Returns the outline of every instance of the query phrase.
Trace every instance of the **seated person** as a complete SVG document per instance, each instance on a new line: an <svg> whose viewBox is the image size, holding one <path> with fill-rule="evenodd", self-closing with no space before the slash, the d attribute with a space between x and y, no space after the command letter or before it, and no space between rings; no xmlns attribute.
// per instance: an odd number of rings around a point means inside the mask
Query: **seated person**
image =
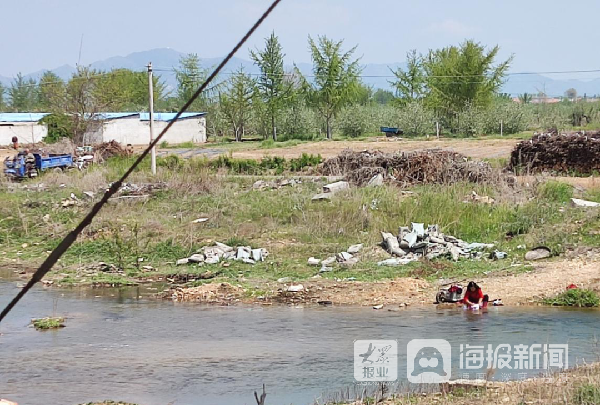
<svg viewBox="0 0 600 405"><path fill-rule="evenodd" d="M469 307L477 306L482 307L486 307L489 299L488 295L484 295L482 290L475 282L471 281L468 285L466 290L465 295L458 303L463 304Z"/></svg>

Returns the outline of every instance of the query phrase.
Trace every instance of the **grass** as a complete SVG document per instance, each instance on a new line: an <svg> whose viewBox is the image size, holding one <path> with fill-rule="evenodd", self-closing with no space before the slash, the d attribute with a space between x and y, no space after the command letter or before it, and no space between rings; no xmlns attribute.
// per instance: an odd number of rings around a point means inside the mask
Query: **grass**
<svg viewBox="0 0 600 405"><path fill-rule="evenodd" d="M218 280L236 280L240 277L250 280L270 281L283 277L301 280L314 276L319 270L306 264L307 259L312 256L323 259L345 250L352 244L365 243L365 248L356 267L321 274L326 278L352 278L364 281L391 279L401 276L415 276L428 279L457 277L468 278L498 272L516 273L529 270L527 266L510 266L522 261L526 249L516 249L520 244L529 247L547 245L557 255L572 246L600 246L600 218L595 211L575 209L565 202L573 192L572 188L561 183L545 183L536 188L518 189L462 183L413 187L414 196L405 196L394 187L352 188L339 194L329 202L312 202L311 197L321 190L323 183L306 180L295 187L258 191L252 189L253 179L242 176L222 176L225 168L207 167L206 160L173 161L169 163L161 163L156 178L149 175L146 163L130 179L131 183L164 182L168 187L147 200L119 201L104 209L59 262L53 274L64 284L129 285L148 275L140 266L150 265L157 269L150 276L192 271L221 270ZM69 230L73 229L94 202L83 198L82 191L100 191L128 165L129 159L111 159L107 165L81 173L46 174L38 180L47 186L47 191L39 191L33 187L0 194L0 263L15 263L29 267L37 267ZM495 243L497 249L507 252L509 260L453 261L442 259L431 262L420 262L397 268L379 267L375 264L389 256L379 247L381 231L396 232L399 226L408 226L412 221L440 225L442 231L470 242ZM267 261L251 266L233 262L229 269L216 266L175 268L174 262L216 241L265 248L271 253ZM263 167L268 173L293 165L290 160L273 157L268 160L248 162L251 167ZM123 273L83 273L79 270L100 261L116 265ZM497 203L490 205L463 202L472 191L495 198ZM80 197L80 205L67 209L60 207L60 201L72 193ZM298 167L314 164L313 157L307 156L298 160ZM190 222L201 217L209 218L208 222L196 225ZM236 160L223 161L225 166Z"/></svg>
<svg viewBox="0 0 600 405"><path fill-rule="evenodd" d="M37 330L43 330L56 329L64 327L64 318L60 317L48 317L44 318L32 319L31 323L35 328Z"/></svg>
<svg viewBox="0 0 600 405"><path fill-rule="evenodd" d="M545 299L544 303L548 305L559 306L584 307L598 307L600 304L600 299L595 291L584 289L570 289L554 297Z"/></svg>

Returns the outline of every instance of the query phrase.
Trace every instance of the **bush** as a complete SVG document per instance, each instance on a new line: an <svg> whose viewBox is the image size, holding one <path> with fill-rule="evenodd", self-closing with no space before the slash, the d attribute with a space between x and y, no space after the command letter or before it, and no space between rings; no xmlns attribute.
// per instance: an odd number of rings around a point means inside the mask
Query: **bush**
<svg viewBox="0 0 600 405"><path fill-rule="evenodd" d="M45 125L48 130L47 136L43 139L47 143L54 143L58 141L62 138L73 138L73 124L71 118L65 114L54 113L46 116L39 121L39 123Z"/></svg>
<svg viewBox="0 0 600 405"><path fill-rule="evenodd" d="M185 166L185 160L176 155L171 154L165 157L158 157L156 162L158 167L164 167L171 170L179 170Z"/></svg>
<svg viewBox="0 0 600 405"><path fill-rule="evenodd" d="M543 302L549 305L560 306L587 307L598 307L600 303L600 299L594 290L580 289L575 288L566 291L552 298L546 298Z"/></svg>
<svg viewBox="0 0 600 405"><path fill-rule="evenodd" d="M56 329L64 327L64 318L60 317L45 317L47 318L32 319L32 324L37 330L41 330Z"/></svg>
<svg viewBox="0 0 600 405"><path fill-rule="evenodd" d="M314 111L303 105L296 105L282 110L281 112L277 129L278 135L278 140L298 139L307 140L312 140L316 135L320 126L319 121Z"/></svg>
<svg viewBox="0 0 600 405"><path fill-rule="evenodd" d="M574 397L574 403L580 405L595 405L600 404L600 387L593 384L587 383L577 388Z"/></svg>
<svg viewBox="0 0 600 405"><path fill-rule="evenodd" d="M416 136L423 135L434 132L435 124L434 112L424 106L421 102L415 101L407 104L400 109L398 113L398 126L403 130L405 134Z"/></svg>
<svg viewBox="0 0 600 405"><path fill-rule="evenodd" d="M348 137L354 138L362 136L368 133L374 126L374 122L372 108L358 105L353 105L343 109L336 120L336 127L341 134Z"/></svg>
<svg viewBox="0 0 600 405"><path fill-rule="evenodd" d="M503 132L505 134L515 134L526 130L529 126L532 119L529 110L521 104L510 101L499 100L488 110L485 119L485 125L484 132L487 134L500 134L500 123L502 120Z"/></svg>
<svg viewBox="0 0 600 405"><path fill-rule="evenodd" d="M457 129L460 134L468 136L474 136L483 134L485 130L485 115L482 109L476 106L469 104L467 104L463 110L457 115L458 122Z"/></svg>
<svg viewBox="0 0 600 405"><path fill-rule="evenodd" d="M311 167L319 165L322 161L322 158L320 154L315 156L315 155L303 153L300 158L294 158L290 159L290 171L300 171L306 167Z"/></svg>

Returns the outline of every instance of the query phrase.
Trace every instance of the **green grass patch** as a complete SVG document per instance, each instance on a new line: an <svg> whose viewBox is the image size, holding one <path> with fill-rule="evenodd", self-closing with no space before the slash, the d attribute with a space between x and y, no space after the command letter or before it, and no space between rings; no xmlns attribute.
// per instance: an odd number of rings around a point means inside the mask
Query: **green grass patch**
<svg viewBox="0 0 600 405"><path fill-rule="evenodd" d="M61 317L48 317L44 318L32 319L31 323L35 328L37 330L43 330L56 329L60 328L65 327L64 323L65 319Z"/></svg>
<svg viewBox="0 0 600 405"><path fill-rule="evenodd" d="M549 305L558 306L585 307L598 307L600 303L600 299L595 291L584 289L570 289L554 297L544 299L544 303Z"/></svg>
<svg viewBox="0 0 600 405"><path fill-rule="evenodd" d="M565 203L569 201L573 196L573 187L570 185L562 182L554 181L547 181L538 187L538 196L541 198L550 202Z"/></svg>
<svg viewBox="0 0 600 405"><path fill-rule="evenodd" d="M573 399L573 403L577 405L595 405L600 404L600 386L596 385L597 384L586 383L577 388L574 395Z"/></svg>

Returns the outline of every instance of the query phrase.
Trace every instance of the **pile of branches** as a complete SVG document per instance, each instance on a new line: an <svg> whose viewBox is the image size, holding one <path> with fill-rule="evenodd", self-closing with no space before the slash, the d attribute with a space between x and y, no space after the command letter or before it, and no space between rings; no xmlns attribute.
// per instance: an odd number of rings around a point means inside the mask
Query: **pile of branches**
<svg viewBox="0 0 600 405"><path fill-rule="evenodd" d="M600 169L600 132L589 132L587 133L575 133L561 134L551 133L535 135L532 139L519 143L512 152L509 169L516 172L529 173L548 171L567 173L590 174Z"/></svg>
<svg viewBox="0 0 600 405"><path fill-rule="evenodd" d="M112 139L112 141L99 144L94 146L94 160L97 162L102 162L113 156L128 156L129 152L118 142Z"/></svg>
<svg viewBox="0 0 600 405"><path fill-rule="evenodd" d="M359 186L367 185L371 179L380 174L384 177L384 180L404 187L420 184L448 184L463 181L478 183L490 182L496 178L494 171L488 163L470 160L464 155L450 151L432 149L428 150L408 153L403 152L389 153L378 151L367 151L357 152L346 150L336 157L328 159L319 167L320 174L330 176L343 176L350 182Z"/></svg>

